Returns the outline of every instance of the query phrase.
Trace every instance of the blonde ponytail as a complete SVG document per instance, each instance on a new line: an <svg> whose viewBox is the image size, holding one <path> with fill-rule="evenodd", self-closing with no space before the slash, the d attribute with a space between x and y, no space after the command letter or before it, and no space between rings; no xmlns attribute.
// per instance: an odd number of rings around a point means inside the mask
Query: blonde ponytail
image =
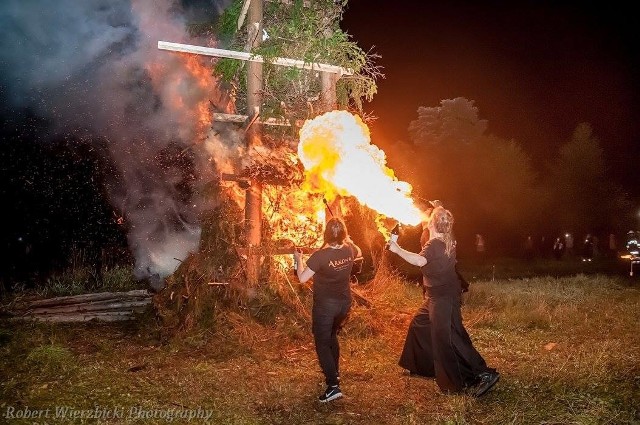
<svg viewBox="0 0 640 425"><path fill-rule="evenodd" d="M430 220L433 220L433 224L434 228L439 235L441 235L441 239L445 242L445 254L450 257L454 255L455 251L456 243L452 228L453 228L454 218L450 211L441 206L437 206L433 210L431 214Z"/></svg>

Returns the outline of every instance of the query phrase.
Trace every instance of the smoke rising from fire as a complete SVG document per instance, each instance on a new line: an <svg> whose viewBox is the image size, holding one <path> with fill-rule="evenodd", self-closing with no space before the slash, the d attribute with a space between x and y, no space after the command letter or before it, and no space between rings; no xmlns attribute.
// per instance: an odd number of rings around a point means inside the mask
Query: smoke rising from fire
<svg viewBox="0 0 640 425"><path fill-rule="evenodd" d="M398 180L392 170L386 166L386 155L381 149L371 144L369 130L360 118L345 111L332 111L305 122L300 132L300 143L298 147L298 155L305 168L307 189L313 193L322 193L330 201L338 195L355 197L360 203L387 217L396 219L404 224L417 225L422 221L422 213L411 198L412 185Z"/></svg>
<svg viewBox="0 0 640 425"><path fill-rule="evenodd" d="M195 185L212 173L211 151L190 148L204 139L208 124L204 116L211 99L216 99L215 84L210 75L191 71L184 56L157 50L157 40L193 43L186 30L186 16L218 15L228 1L199 1L200 13L192 12L195 2L163 0L62 0L51 2L24 0L5 0L0 5L0 86L7 110L27 108L51 122L50 138L62 134L83 134L106 141L118 174L108 186L113 206L125 217L130 248L136 259L136 274L139 278L169 275L189 253L198 249L200 237L197 215L204 201L193 197ZM219 150L226 149L229 143L214 138L208 141L217 144Z"/></svg>

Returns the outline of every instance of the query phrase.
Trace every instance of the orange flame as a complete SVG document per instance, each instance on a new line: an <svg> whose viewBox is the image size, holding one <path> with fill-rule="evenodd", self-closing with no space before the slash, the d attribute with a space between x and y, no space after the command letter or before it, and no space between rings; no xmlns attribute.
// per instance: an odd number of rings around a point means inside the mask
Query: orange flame
<svg viewBox="0 0 640 425"><path fill-rule="evenodd" d="M311 193L321 193L330 201L338 195L355 197L361 205L365 205L384 217L391 218L408 225L418 225L423 219L423 213L415 204L411 196L412 187L409 183L397 180L394 171L386 166L386 155L382 150L371 144L369 130L359 116L355 116L346 111L332 111L305 122L300 131L300 142L298 146L298 155L305 168L305 190Z"/></svg>
<svg viewBox="0 0 640 425"><path fill-rule="evenodd" d="M262 211L269 228L271 241L278 245L283 246L282 241L287 246L293 245L297 247L319 248L323 242L322 238L325 220L325 212L322 197L311 195L295 186L284 187L282 186L264 185L262 192ZM289 255L275 255L271 258L281 271L290 270L293 266L293 257Z"/></svg>
<svg viewBox="0 0 640 425"><path fill-rule="evenodd" d="M322 242L321 238L325 219L324 205L321 196L311 196L306 192L297 188L287 188L265 185L262 192L263 200L263 213L271 229L273 240L289 240L296 246L319 247Z"/></svg>
<svg viewBox="0 0 640 425"><path fill-rule="evenodd" d="M211 70L204 66L200 58L193 55L183 55L186 62L186 66L190 74L196 81L196 83L201 90L210 92L215 85L215 79L210 71ZM198 102L195 108L198 124L197 134L201 134L202 131L210 127L212 121L208 99L205 99Z"/></svg>

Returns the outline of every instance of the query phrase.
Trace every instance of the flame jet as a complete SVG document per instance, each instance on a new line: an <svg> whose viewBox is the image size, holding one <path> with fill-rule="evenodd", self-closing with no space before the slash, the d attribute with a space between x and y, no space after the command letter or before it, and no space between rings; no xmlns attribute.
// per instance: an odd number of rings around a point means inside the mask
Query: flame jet
<svg viewBox="0 0 640 425"><path fill-rule="evenodd" d="M386 155L382 150L371 144L369 130L360 117L345 111L330 111L304 123L300 131L300 142L298 146L298 155L305 168L305 185L303 189L313 193L322 193L327 199L332 200L338 195L355 197L359 202L386 217L395 219L403 224L410 225L418 225L423 219L423 213L415 204L411 196L412 187L409 183L397 180L394 171L386 166Z"/></svg>

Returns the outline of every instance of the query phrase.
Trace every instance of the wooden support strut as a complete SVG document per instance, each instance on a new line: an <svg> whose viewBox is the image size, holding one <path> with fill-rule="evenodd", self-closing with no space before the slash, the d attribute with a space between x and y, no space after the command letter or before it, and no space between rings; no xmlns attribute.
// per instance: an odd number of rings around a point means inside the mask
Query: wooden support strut
<svg viewBox="0 0 640 425"><path fill-rule="evenodd" d="M236 251L239 255L247 257L259 255L261 256L268 255L292 255L296 249L304 254L309 255L318 250L318 248L302 247L297 247L275 248L275 249L260 247L236 247ZM361 291L356 291L354 287L350 287L350 291L353 297L358 304L366 307L370 307L374 304L359 292Z"/></svg>
<svg viewBox="0 0 640 425"><path fill-rule="evenodd" d="M234 174L225 173L221 173L220 176L220 180L223 181L232 181L237 182L241 189L246 190L250 188L251 186L251 180L247 177Z"/></svg>
<svg viewBox="0 0 640 425"><path fill-rule="evenodd" d="M244 20L248 11L251 0L244 0L240 15L237 22L237 29L240 30L244 22Z"/></svg>
<svg viewBox="0 0 640 425"><path fill-rule="evenodd" d="M258 107L256 107L252 114L245 119L244 124L244 132L248 131L251 126L255 123L259 116L260 112Z"/></svg>

